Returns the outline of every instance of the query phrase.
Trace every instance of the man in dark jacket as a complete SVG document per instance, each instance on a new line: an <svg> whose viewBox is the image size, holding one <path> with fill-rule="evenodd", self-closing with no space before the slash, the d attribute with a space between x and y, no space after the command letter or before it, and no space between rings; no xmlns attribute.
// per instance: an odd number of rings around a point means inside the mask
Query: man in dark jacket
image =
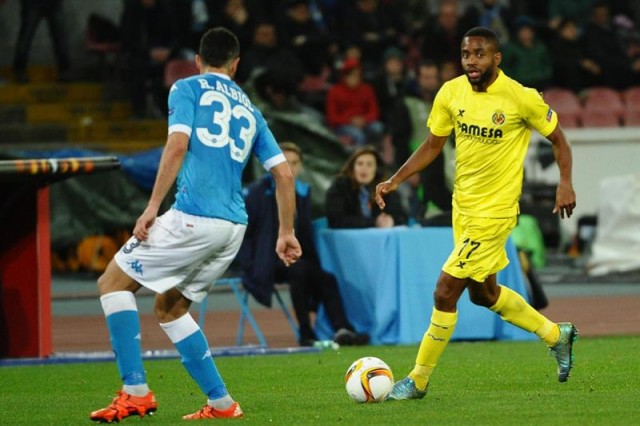
<svg viewBox="0 0 640 426"><path fill-rule="evenodd" d="M172 10L170 0L132 0L125 2L120 22L122 46L125 60L127 64L126 79L128 92L132 106L134 118L147 118L156 111L149 111L147 107L147 94L151 95L153 100L153 107L166 116L168 89L163 83L164 68L167 61L175 56L179 47L175 37L177 28L172 18Z"/></svg>
<svg viewBox="0 0 640 426"><path fill-rule="evenodd" d="M310 311L315 311L319 304L323 304L331 325L336 330L333 340L342 345L361 345L369 343L369 335L362 333L357 333L346 317L335 277L321 268L313 238L310 186L296 179L296 201L297 213L295 227L295 232L303 250L303 256L297 263L288 267L278 260L273 249L277 237L278 227L277 207L273 180L269 175L265 176L247 187L245 194L245 202L249 218L249 222L237 260L242 270L243 285L254 297L257 301L266 306L270 306L274 283L285 282L289 284L292 302L299 328L299 345L310 346L317 340L310 321ZM280 145L295 178L302 168L302 153L298 146L290 142L285 142Z"/></svg>

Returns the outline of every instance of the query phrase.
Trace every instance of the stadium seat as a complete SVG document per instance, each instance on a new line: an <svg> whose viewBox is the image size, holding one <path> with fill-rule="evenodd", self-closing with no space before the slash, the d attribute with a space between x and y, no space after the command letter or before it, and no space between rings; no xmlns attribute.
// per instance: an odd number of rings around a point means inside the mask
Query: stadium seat
<svg viewBox="0 0 640 426"><path fill-rule="evenodd" d="M634 86L636 87L631 87L625 90L622 94L625 109L623 115L623 122L625 126L640 126L640 86Z"/></svg>
<svg viewBox="0 0 640 426"><path fill-rule="evenodd" d="M640 127L640 106L636 106L636 109L631 108L627 108L624 113L623 118L623 122L625 126L633 126Z"/></svg>
<svg viewBox="0 0 640 426"><path fill-rule="evenodd" d="M331 71L330 67L324 67L320 73L316 75L311 75L309 74L305 75L303 79L298 88L298 90L305 92L327 92L331 85L330 81Z"/></svg>
<svg viewBox="0 0 640 426"><path fill-rule="evenodd" d="M619 113L613 111L589 109L583 109L580 119L583 127L616 127L620 126L621 117Z"/></svg>
<svg viewBox="0 0 640 426"><path fill-rule="evenodd" d="M237 333L236 342L237 346L242 346L244 343L244 333L247 321L255 333L259 346L264 347L268 347L268 343L249 306L249 292L243 288L241 279L236 277L230 277L228 278L222 278L215 282L215 286L228 286L234 294L240 306L241 310ZM278 291L278 286L274 286L273 293L279 305L297 340L299 336L299 331L296 323L281 295ZM199 317L198 322L200 327L204 328L205 319L207 308L208 294L200 305Z"/></svg>
<svg viewBox="0 0 640 426"><path fill-rule="evenodd" d="M110 41L102 40L98 35L93 25L88 25L84 34L84 43L86 52L98 59L98 74L104 79L111 77L119 77L121 72L120 56L121 52L121 44L117 41Z"/></svg>
<svg viewBox="0 0 640 426"><path fill-rule="evenodd" d="M543 93L543 96L546 102L555 110L558 115L559 121L562 126L566 128L572 128L579 127L579 118L581 113L582 107L578 98L573 92L567 89L559 88L550 88Z"/></svg>
<svg viewBox="0 0 640 426"><path fill-rule="evenodd" d="M563 128L575 128L580 127L581 123L580 122L580 114L558 113L558 117L559 123Z"/></svg>
<svg viewBox="0 0 640 426"><path fill-rule="evenodd" d="M298 96L302 102L320 110L322 110L326 101L326 95L331 85L330 79L331 75L331 69L328 67L324 67L322 71L317 75L305 75L298 88Z"/></svg>
<svg viewBox="0 0 640 426"><path fill-rule="evenodd" d="M620 93L614 89L606 87L593 87L585 91L584 106L584 110L596 113L600 113L604 116L611 115L615 115L619 120L622 116L625 108ZM598 116L597 114L593 114L592 117ZM603 120L608 121L605 117ZM584 123L582 125L586 127Z"/></svg>
<svg viewBox="0 0 640 426"><path fill-rule="evenodd" d="M626 110L636 110L640 111L640 86L638 86L629 88L623 92L623 98L625 105Z"/></svg>
<svg viewBox="0 0 640 426"><path fill-rule="evenodd" d="M199 74L199 71L196 65L193 61L184 59L172 59L167 62L164 69L164 86L167 88L171 87L176 80Z"/></svg>

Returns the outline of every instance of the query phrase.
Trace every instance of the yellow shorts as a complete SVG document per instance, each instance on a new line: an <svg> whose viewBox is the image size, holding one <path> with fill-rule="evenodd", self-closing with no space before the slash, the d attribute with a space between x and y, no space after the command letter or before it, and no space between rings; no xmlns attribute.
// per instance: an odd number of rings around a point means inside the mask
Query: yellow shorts
<svg viewBox="0 0 640 426"><path fill-rule="evenodd" d="M483 282L492 274L496 273L506 267L509 263L505 248L506 242L517 221L517 217L505 218L482 218L466 216L459 213L454 209L452 219L453 226L454 248L441 270L459 279L469 278L477 282Z"/></svg>

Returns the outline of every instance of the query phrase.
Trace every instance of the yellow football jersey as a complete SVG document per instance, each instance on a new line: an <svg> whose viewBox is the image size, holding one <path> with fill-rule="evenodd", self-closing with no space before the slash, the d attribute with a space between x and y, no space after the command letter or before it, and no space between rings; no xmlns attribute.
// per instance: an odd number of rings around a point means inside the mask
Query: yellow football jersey
<svg viewBox="0 0 640 426"><path fill-rule="evenodd" d="M474 92L465 74L445 83L436 96L427 124L433 134L447 137L454 129L456 142L456 175L454 185L453 205L461 214L477 217L507 217L519 214L518 201L521 193L523 177L523 166L533 127L544 136L549 135L556 127L558 121L557 114L545 103L538 91L523 86L500 71L497 78L488 88L486 92Z"/></svg>

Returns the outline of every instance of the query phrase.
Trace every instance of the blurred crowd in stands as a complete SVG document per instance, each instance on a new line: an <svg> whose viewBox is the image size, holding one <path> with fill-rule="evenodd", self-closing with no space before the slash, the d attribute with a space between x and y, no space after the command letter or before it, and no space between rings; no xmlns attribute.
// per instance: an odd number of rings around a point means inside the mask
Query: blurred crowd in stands
<svg viewBox="0 0 640 426"><path fill-rule="evenodd" d="M348 149L370 143L380 146L386 136L408 131L393 126L398 119L423 121L426 115L412 117L416 104L405 100L409 97L429 103L442 82L460 74L459 49L462 36L469 28L479 25L491 27L498 33L503 46L502 67L507 74L524 84L542 90L552 87L565 88L577 93L586 88L600 86L621 90L640 84L640 36L636 22L640 5L632 1L560 0L536 1L514 0L453 0L431 1L355 0L275 0L269 1L235 0L127 0L121 23L122 48L129 65L129 78L136 114L146 116L141 79L150 77L158 108L164 108L168 81L164 77L166 64L175 59L191 60L197 49L197 40L207 27L222 25L232 29L240 38L243 48L241 62L236 80L243 85L259 77L261 87L267 86L267 96L283 100L293 97L306 107L315 108ZM409 153L401 147L402 160Z"/></svg>
<svg viewBox="0 0 640 426"><path fill-rule="evenodd" d="M117 74L128 90L135 119L166 116L167 94L175 79L198 73L193 62L201 35L209 28L222 25L235 32L241 43L241 61L235 80L246 89L268 118L269 113L296 114L308 123L317 123L335 136L349 153L363 146L375 146L385 167L403 163L428 134L425 124L435 94L444 82L461 74L460 45L463 34L474 26L491 27L499 36L503 54L501 68L511 77L542 92L559 114L564 127L640 125L639 89L640 83L640 1L618 0L172 0L123 0L119 23L94 14L90 17L87 29L88 44L94 52L117 55ZM30 33L41 19L49 19L61 75L67 78L69 67L59 23L63 0L23 0L23 21L15 56L15 71L22 82ZM445 153L431 168L409 182L408 198L421 200L415 207L419 218L426 202L446 210L450 203L452 156Z"/></svg>
<svg viewBox="0 0 640 426"><path fill-rule="evenodd" d="M361 157L373 164L373 174L378 180L385 169L401 165L427 136L426 121L435 95L443 83L461 74L460 45L463 34L474 26L491 27L499 36L503 54L502 69L512 78L544 92L545 99L558 111L563 127L640 125L640 1L632 0L121 0L117 21L94 13L87 19L86 49L102 58L100 78L115 78L126 85L134 118L160 118L166 114L168 90L176 79L197 73L194 63L200 37L209 27L226 26L238 36L241 44L241 59L236 81L243 86L268 119L275 114L295 114L297 121L320 127L342 144L350 157L332 185L329 198L340 199L342 187L358 188L340 203L330 200L329 205L345 207L334 214L330 226L386 226L416 221L423 223L449 218L453 170L455 162L455 140L445 146L445 151L428 169L408 180L400 191L403 214L380 218L371 201L372 183L356 181L354 171ZM17 83L26 83L29 52L37 27L46 20L57 61L59 81L74 80L62 10L71 8L64 0L21 0L21 23L14 54L14 73ZM431 217L429 211L444 213ZM297 140L295 134L285 138Z"/></svg>
<svg viewBox="0 0 640 426"><path fill-rule="evenodd" d="M640 13L640 2L627 0L216 0L124 0L119 23L94 15L90 18L87 35L98 49L117 51L121 58L135 116L143 118L150 114L147 98L151 93L155 115L166 112L166 94L172 78L167 78L167 64L182 60L191 61L197 51L200 36L210 27L222 25L237 33L242 47L241 61L236 80L243 85L262 73L275 96L296 98L299 102L320 112L348 148L368 143L379 144L384 136L395 132L392 125L399 106L407 95L428 102L442 82L460 74L459 48L462 35L473 26L487 26L497 32L503 48L502 69L522 84L542 90L552 87L565 88L577 93L586 88L600 86L621 90L640 84L640 32L637 25ZM15 49L14 70L18 81L26 82L25 70L30 44L39 22L47 19L61 75L66 80L69 74L69 61L61 12L64 0L22 0L21 28Z"/></svg>

